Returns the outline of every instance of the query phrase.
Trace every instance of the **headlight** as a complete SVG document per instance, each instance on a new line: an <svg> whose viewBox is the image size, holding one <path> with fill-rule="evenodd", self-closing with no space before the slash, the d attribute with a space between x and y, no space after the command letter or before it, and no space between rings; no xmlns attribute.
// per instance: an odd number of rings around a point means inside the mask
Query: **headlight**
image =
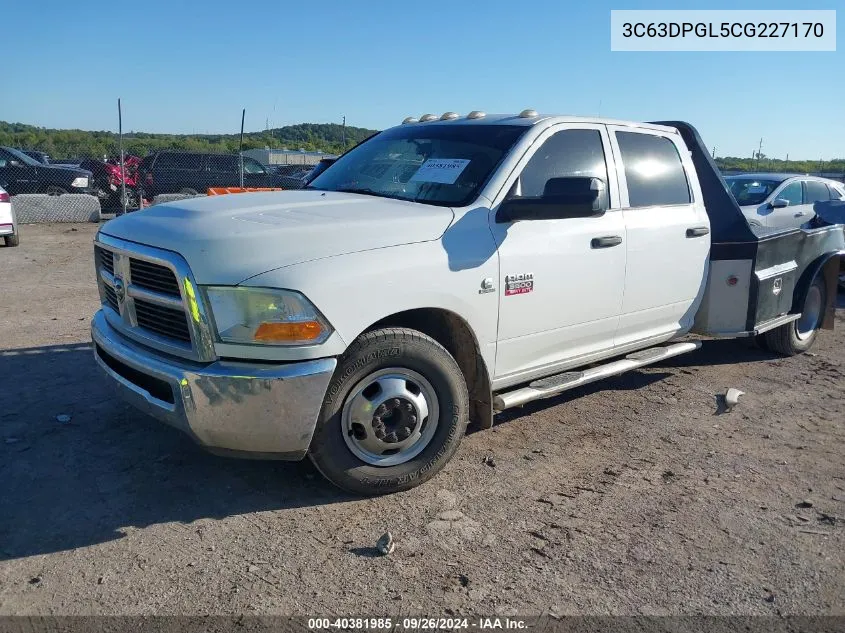
<svg viewBox="0 0 845 633"><path fill-rule="evenodd" d="M223 342L275 345L305 345L322 343L332 334L331 326L310 302L303 295L294 291L260 288L234 287L206 287L205 292L208 299L219 339Z"/></svg>
<svg viewBox="0 0 845 633"><path fill-rule="evenodd" d="M89 180L88 177L77 177L72 181L71 186L74 188L87 188L89 184Z"/></svg>

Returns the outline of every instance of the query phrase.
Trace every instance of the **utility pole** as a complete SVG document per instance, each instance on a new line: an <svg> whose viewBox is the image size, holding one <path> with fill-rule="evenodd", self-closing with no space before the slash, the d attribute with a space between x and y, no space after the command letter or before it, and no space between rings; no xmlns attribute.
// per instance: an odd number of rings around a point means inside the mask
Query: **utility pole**
<svg viewBox="0 0 845 633"><path fill-rule="evenodd" d="M715 159L716 153L716 147L714 144L712 151L712 158Z"/></svg>
<svg viewBox="0 0 845 633"><path fill-rule="evenodd" d="M761 157L762 149L763 138L761 137L758 148L757 153L757 158L756 169L759 170L760 161Z"/></svg>
<svg viewBox="0 0 845 633"><path fill-rule="evenodd" d="M345 139L345 134L346 118L347 117L343 116L342 131L342 150L345 151L346 140Z"/></svg>

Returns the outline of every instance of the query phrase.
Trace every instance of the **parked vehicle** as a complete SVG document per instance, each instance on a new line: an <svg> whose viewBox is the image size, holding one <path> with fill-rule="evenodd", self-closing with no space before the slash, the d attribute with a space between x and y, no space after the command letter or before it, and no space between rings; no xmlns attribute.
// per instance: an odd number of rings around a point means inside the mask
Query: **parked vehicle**
<svg viewBox="0 0 845 633"><path fill-rule="evenodd" d="M308 174L313 170L314 166L310 165L280 165L275 170L275 174L278 178L279 186L288 189L299 189L305 186Z"/></svg>
<svg viewBox="0 0 845 633"><path fill-rule="evenodd" d="M239 156L231 154L208 154L163 151L144 157L138 168L140 184L145 198L151 198L158 194L171 193L197 194L204 193L211 187L236 187L240 185ZM248 157L243 157L243 187L282 187L282 178L271 173L255 159Z"/></svg>
<svg viewBox="0 0 845 633"><path fill-rule="evenodd" d="M725 177L725 181L749 222L753 226L761 226L777 228L790 227L799 227L812 219L815 214L813 207L814 203L845 198L845 186L835 181L813 176L773 173L771 174L744 174Z"/></svg>
<svg viewBox="0 0 845 633"><path fill-rule="evenodd" d="M324 172L328 167L336 162L337 158L323 158L317 163L311 171L306 174L304 178L303 187L307 186L311 182L318 176Z"/></svg>
<svg viewBox="0 0 845 633"><path fill-rule="evenodd" d="M9 193L0 185L0 236L3 236L6 247L13 247L19 245L19 235Z"/></svg>
<svg viewBox="0 0 845 633"><path fill-rule="evenodd" d="M161 205L103 224L95 241L101 309L91 322L95 359L113 385L135 406L184 431L212 451L284 459L310 458L328 480L358 494L380 494L408 489L434 476L455 453L469 421L490 428L494 413L700 348L701 341L682 338L689 332L726 337L754 337L774 351L791 356L810 349L820 328L833 327L834 268L845 250L842 226L752 232L695 129L683 122L629 123L610 120L540 115L526 110L517 116L431 116L388 129L343 155L305 190L208 197Z"/></svg>
<svg viewBox="0 0 845 633"><path fill-rule="evenodd" d="M44 152L34 150L18 149L23 153L29 156L40 163L47 165L51 164L50 158L48 154Z"/></svg>
<svg viewBox="0 0 845 633"><path fill-rule="evenodd" d="M80 162L80 167L91 172L93 180L92 188L94 193L100 200L102 208L114 208L123 206L121 195L125 189L126 201L126 208L137 208L139 201L137 189L138 181L138 176L137 172L141 159L134 156L124 156L125 187L122 186L123 182L119 159L111 159L107 162L96 159L86 159Z"/></svg>
<svg viewBox="0 0 845 633"><path fill-rule="evenodd" d="M66 193L90 193L91 189L92 176L91 172L77 168L45 165L21 152L9 147L0 147L0 181L6 182L6 190L11 196L23 193L44 193L54 195Z"/></svg>

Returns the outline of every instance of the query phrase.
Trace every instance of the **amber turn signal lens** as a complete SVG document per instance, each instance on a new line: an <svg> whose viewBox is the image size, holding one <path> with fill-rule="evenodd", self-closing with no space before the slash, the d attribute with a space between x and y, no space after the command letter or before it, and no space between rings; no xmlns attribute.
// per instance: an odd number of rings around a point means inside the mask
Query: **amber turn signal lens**
<svg viewBox="0 0 845 633"><path fill-rule="evenodd" d="M279 323L269 322L261 323L257 329L253 338L258 341L275 342L306 341L310 341L318 339L322 333L322 325L316 321L304 321L302 322Z"/></svg>

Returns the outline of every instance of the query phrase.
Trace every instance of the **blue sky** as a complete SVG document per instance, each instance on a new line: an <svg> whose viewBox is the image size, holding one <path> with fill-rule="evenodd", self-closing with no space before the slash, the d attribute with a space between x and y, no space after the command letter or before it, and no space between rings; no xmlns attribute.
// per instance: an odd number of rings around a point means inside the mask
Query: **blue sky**
<svg viewBox="0 0 845 633"><path fill-rule="evenodd" d="M260 2L149 0L138 2L43 0L29 2L5 0L2 11L4 52L0 80L0 120L63 128L117 129L116 98L123 98L125 130L184 133L236 132L242 107L247 109L246 129L255 130L300 122L339 122L345 114L349 125L377 128L392 126L410 113L481 110L513 113L529 106L543 112L603 116L639 120L685 119L697 126L707 144L721 155L749 156L763 137L763 152L769 156L826 160L845 156L845 46L838 35L837 52L795 53L655 53L610 52L610 9L685 9L683 2L565 2L561 0L445 2L361 0L306 2L270 1ZM830 0L809 7L777 0L724 2L716 0L685 8L765 9L836 8Z"/></svg>

